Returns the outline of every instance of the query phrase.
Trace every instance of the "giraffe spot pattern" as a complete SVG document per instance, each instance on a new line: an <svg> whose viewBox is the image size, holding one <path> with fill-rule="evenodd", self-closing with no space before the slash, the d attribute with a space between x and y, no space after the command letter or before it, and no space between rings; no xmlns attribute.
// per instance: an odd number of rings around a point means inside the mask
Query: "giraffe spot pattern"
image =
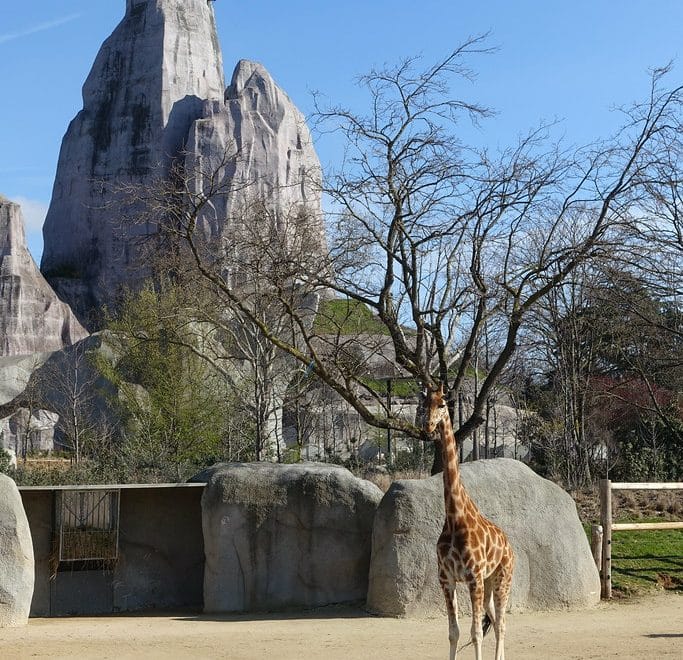
<svg viewBox="0 0 683 660"><path fill-rule="evenodd" d="M485 594L493 594L493 621L497 642L496 658L499 645L502 652L505 623L505 610L510 591L515 560L513 551L504 532L481 514L466 492L460 478L455 439L442 388L427 388L425 403L425 429L431 433L438 428L441 438L444 488L445 518L443 530L437 542L437 554L440 580L445 596L450 630L455 624L455 615L452 603L452 593L456 582L465 582L469 588L473 614L472 627L472 640L479 658L482 637L482 621ZM458 644L458 639L449 635L452 655Z"/></svg>

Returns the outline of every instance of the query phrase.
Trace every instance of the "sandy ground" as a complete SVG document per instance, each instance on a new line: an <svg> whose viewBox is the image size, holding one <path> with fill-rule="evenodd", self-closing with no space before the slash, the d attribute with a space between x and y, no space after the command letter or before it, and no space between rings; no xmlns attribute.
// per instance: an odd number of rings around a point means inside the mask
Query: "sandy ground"
<svg viewBox="0 0 683 660"><path fill-rule="evenodd" d="M186 615L158 615L49 619L31 619L27 627L0 630L0 656L3 660L31 658L69 659L196 658L216 658L290 660L306 658L392 660L399 658L424 659L444 659L448 648L445 617L416 620L374 618L358 610L329 608L306 615L217 617ZM683 596L669 593L640 600L603 604L593 610L577 612L515 613L508 616L506 659L581 660L610 658L648 660L683 657ZM484 657L493 657L493 634L485 640ZM468 659L474 656L471 647L463 650L458 656ZM469 628L469 619L463 617L460 624Z"/></svg>

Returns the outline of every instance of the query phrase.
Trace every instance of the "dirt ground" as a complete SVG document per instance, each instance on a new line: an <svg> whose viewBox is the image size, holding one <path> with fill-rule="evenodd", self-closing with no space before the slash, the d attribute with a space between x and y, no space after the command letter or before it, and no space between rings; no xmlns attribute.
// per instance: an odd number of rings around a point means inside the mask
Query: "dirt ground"
<svg viewBox="0 0 683 660"><path fill-rule="evenodd" d="M304 659L349 660L442 659L447 657L448 642L445 618L413 619L376 618L354 609L327 608L307 614L213 617L202 615L160 615L43 619L31 619L27 627L0 630L0 657L4 660L43 658L76 660L202 658L295 660ZM683 657L683 595L662 593L635 601L614 601L591 610L575 612L513 613L509 615L506 648L506 660L583 660L612 658L642 660ZM493 657L493 637L493 633L485 640L484 657ZM460 653L459 658L474 657L471 646ZM462 617L461 624L468 631L469 619Z"/></svg>

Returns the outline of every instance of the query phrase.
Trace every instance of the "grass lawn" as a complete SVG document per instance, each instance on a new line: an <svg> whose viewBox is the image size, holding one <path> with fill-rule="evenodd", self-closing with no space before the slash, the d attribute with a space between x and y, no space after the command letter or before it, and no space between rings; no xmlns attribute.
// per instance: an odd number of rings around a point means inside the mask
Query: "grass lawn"
<svg viewBox="0 0 683 660"><path fill-rule="evenodd" d="M646 531L613 531L612 548L612 583L614 592L624 595L634 595L656 589L674 590L683 592L683 530L650 530ZM636 522L648 522L641 519ZM655 518L651 522L658 522Z"/></svg>

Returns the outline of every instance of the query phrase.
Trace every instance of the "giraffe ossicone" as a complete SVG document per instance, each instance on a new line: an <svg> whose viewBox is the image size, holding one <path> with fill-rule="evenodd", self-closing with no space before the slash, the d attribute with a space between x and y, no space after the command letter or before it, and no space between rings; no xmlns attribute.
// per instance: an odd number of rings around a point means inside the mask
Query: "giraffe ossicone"
<svg viewBox="0 0 683 660"><path fill-rule="evenodd" d="M504 660L505 615L512 582L515 559L512 548L504 532L482 515L466 491L460 477L457 447L444 390L442 384L437 388L430 386L426 388L424 404L424 430L432 435L437 429L440 435L443 464L445 519L443 530L437 542L439 578L446 602L449 624L450 660L456 659L460 634L455 586L457 582L465 583L469 591L472 608L471 642L474 646L476 660L482 660L482 642L485 633L492 624L496 638L495 660Z"/></svg>

